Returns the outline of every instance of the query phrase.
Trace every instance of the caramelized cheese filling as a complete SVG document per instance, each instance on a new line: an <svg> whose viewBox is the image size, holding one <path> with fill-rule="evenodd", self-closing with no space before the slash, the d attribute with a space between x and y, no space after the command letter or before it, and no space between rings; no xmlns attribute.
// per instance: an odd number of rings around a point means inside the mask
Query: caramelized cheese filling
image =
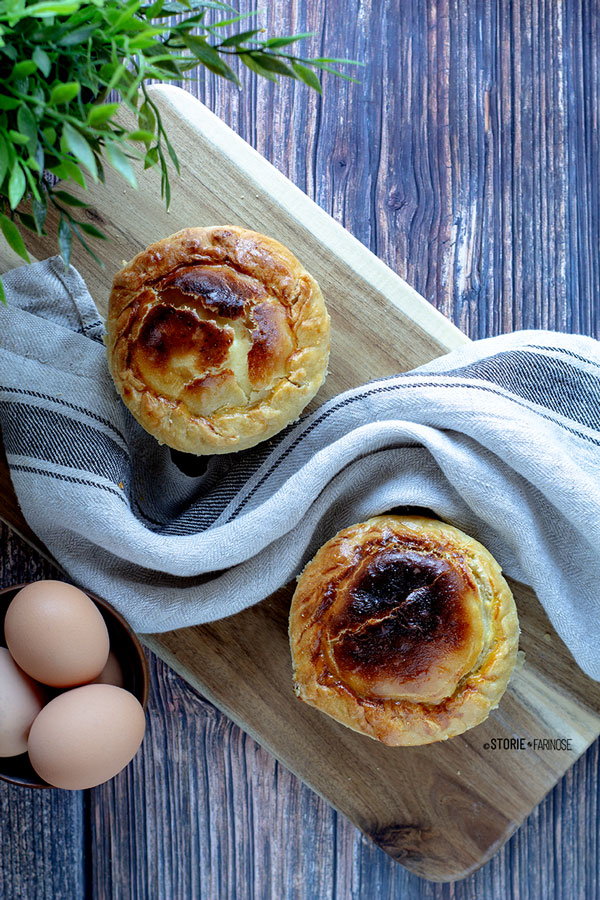
<svg viewBox="0 0 600 900"><path fill-rule="evenodd" d="M460 681L476 661L483 647L483 626L476 588L461 560L431 554L431 548L399 547L374 551L370 546L360 562L354 561L354 568L341 574L337 584L337 595L332 604L324 633L324 650L331 674L362 698L410 700L417 696L421 702L438 703L452 695Z"/></svg>
<svg viewBox="0 0 600 900"><path fill-rule="evenodd" d="M128 334L130 341L127 363L136 378L161 398L182 403L196 416L207 416L230 407L255 404L267 398L287 374L287 362L297 347L286 306L270 295L257 280L228 266L191 265L178 268L145 291L132 314Z"/></svg>

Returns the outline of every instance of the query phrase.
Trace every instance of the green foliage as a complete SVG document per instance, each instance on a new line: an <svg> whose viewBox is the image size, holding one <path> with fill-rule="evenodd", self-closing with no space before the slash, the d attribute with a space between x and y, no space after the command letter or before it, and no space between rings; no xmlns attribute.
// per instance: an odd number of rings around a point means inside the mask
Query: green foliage
<svg viewBox="0 0 600 900"><path fill-rule="evenodd" d="M132 0L0 0L0 229L5 240L22 258L29 260L21 232L22 227L42 235L49 205L58 210L58 245L66 265L69 261L74 237L97 259L83 235L101 240L104 236L93 226L76 218L75 213L86 205L48 178L48 172L62 181L73 181L85 189L87 177L104 182L104 162L113 167L131 186L137 185L131 159L143 160L144 168L160 166L162 194L168 206L170 199L169 164L179 171L179 162L163 126L159 111L146 90L148 78L162 81L185 80L189 71L200 65L238 85L239 81L227 59L236 56L251 70L274 82L280 76L297 79L320 92L321 86L315 68L349 78L336 67L354 61L324 58L310 59L287 52L292 44L311 36L307 34L262 39L263 28L250 28L228 35L223 31L255 14L240 14L221 0L184 0L180 2ZM127 131L115 118L123 104L136 116L135 130ZM115 92L118 102L106 102L110 92ZM4 296L0 281L0 301Z"/></svg>

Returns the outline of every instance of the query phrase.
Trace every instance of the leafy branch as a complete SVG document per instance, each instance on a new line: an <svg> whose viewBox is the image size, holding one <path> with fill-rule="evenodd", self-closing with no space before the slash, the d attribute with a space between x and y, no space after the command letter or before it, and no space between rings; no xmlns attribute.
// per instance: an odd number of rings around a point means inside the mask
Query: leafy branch
<svg viewBox="0 0 600 900"><path fill-rule="evenodd" d="M132 160L142 160L144 168L160 166L162 195L168 208L170 201L170 164L179 173L179 161L161 120L160 112L147 90L147 80L182 81L199 65L239 86L239 79L229 63L236 56L248 69L273 82L280 76L296 79L321 92L318 72L325 71L354 82L339 66L357 64L353 60L295 55L289 48L312 34L263 38L264 29L256 27L229 34L225 31L256 13L239 14L222 0L187 0L183 2L124 0L0 0L0 229L6 241L24 260L29 261L21 229L43 234L49 206L59 212L58 245L64 261L68 266L74 237L101 264L86 238L104 239L102 232L78 217L87 205L55 182L73 182L86 189L88 179L104 182L105 163L113 167L133 188L137 184ZM123 105L136 116L136 127L128 131L115 118ZM0 280L0 298L5 298ZM111 94L118 100L106 102Z"/></svg>

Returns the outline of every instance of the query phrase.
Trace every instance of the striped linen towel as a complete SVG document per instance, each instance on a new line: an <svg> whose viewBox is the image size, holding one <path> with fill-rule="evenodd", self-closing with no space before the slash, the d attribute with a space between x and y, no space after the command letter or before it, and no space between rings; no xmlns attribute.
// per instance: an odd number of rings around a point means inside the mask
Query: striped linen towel
<svg viewBox="0 0 600 900"><path fill-rule="evenodd" d="M141 429L118 398L106 365L102 322L80 275L54 258L5 275L9 309L0 309L0 422L15 488L26 519L74 581L111 600L140 632L162 631L223 618L255 603L298 574L319 546L341 528L399 506L423 506L485 543L509 575L533 587L557 630L584 671L600 681L600 344L593 339L532 330L475 342L411 372L379 380L339 395L268 442L236 455L208 457L200 475Z"/></svg>

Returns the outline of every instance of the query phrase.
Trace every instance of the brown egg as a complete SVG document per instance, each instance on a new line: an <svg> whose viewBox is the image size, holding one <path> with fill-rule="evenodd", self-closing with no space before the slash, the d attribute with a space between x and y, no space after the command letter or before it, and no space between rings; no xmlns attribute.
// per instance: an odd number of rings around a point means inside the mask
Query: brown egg
<svg viewBox="0 0 600 900"><path fill-rule="evenodd" d="M121 687L125 687L123 672L119 661L113 652L111 651L108 656L106 664L102 672L90 683L95 684L109 684Z"/></svg>
<svg viewBox="0 0 600 900"><path fill-rule="evenodd" d="M40 711L45 701L44 689L19 668L6 648L0 647L0 757L15 756L26 752L28 734L33 721Z"/></svg>
<svg viewBox="0 0 600 900"><path fill-rule="evenodd" d="M20 590L7 609L4 627L6 643L14 659L24 671L39 682L56 687L73 687L90 681L100 674L106 663L109 651L109 637L105 622L97 607L87 595L74 586L57 581L48 580L33 583Z"/></svg>
<svg viewBox="0 0 600 900"><path fill-rule="evenodd" d="M56 787L70 790L87 789L98 785L112 778L128 764L139 749L145 730L145 717L143 708L133 694L112 685L90 684L60 694L48 703L34 721L29 734L28 749L33 768L46 781Z"/></svg>

